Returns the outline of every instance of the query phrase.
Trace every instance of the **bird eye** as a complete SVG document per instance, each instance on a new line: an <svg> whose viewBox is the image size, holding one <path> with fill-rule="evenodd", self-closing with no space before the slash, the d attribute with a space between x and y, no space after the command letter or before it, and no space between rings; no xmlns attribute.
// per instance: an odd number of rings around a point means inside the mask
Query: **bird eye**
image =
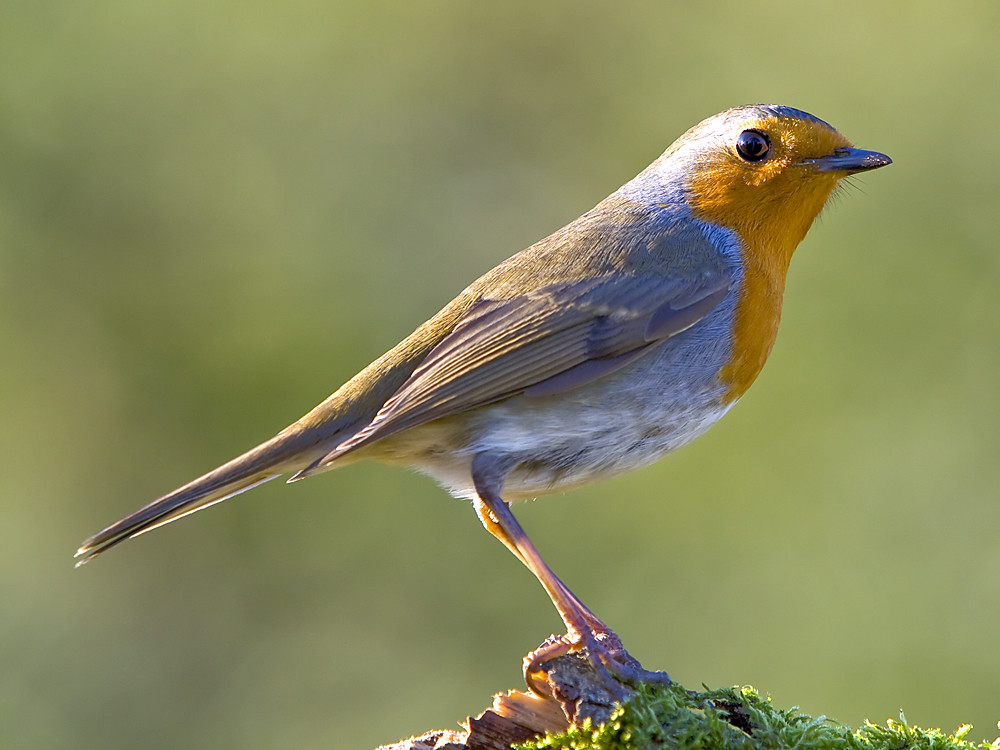
<svg viewBox="0 0 1000 750"><path fill-rule="evenodd" d="M736 143L736 149L738 154L747 161L752 162L762 161L768 154L770 150L770 141L766 134L757 130L745 130L738 137Z"/></svg>

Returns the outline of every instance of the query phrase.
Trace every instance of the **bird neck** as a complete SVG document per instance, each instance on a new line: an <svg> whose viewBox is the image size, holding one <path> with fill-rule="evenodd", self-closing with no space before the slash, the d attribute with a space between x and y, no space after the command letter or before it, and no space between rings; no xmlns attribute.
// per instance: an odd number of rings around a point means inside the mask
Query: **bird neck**
<svg viewBox="0 0 1000 750"><path fill-rule="evenodd" d="M731 361L719 374L728 387L727 398L734 402L749 388L761 370L774 345L780 318L785 280L792 254L823 207L836 184L836 179L815 179L789 182L772 192L756 190L754 185L734 179L731 174L718 179L698 179L693 181L689 203L693 216L702 221L731 230L739 237L743 274L733 327L733 350Z"/></svg>

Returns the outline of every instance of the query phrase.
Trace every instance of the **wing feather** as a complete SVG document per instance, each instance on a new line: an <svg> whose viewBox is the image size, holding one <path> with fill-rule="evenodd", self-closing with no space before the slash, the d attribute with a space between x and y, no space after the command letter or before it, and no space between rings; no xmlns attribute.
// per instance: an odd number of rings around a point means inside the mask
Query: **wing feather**
<svg viewBox="0 0 1000 750"><path fill-rule="evenodd" d="M714 309L728 293L733 280L729 274L717 273L690 279L665 279L661 277L608 275L573 284L555 284L506 300L485 299L473 305L451 333L441 341L377 413L370 424L305 470L304 475L363 445L414 426L524 393L540 396L579 387L632 361L655 344L692 326Z"/></svg>

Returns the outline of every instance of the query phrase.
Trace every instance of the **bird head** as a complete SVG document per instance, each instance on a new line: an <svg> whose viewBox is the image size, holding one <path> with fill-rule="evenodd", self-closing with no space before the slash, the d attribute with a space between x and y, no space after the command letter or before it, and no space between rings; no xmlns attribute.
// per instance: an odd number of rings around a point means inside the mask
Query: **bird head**
<svg viewBox="0 0 1000 750"><path fill-rule="evenodd" d="M851 142L825 121L799 110L781 106L755 105L734 108L708 119L686 132L662 158L686 161L687 201L695 217L736 231L750 247L774 255L774 260L786 266L793 250L803 238L842 178L889 164L892 160L883 154L854 147Z"/></svg>

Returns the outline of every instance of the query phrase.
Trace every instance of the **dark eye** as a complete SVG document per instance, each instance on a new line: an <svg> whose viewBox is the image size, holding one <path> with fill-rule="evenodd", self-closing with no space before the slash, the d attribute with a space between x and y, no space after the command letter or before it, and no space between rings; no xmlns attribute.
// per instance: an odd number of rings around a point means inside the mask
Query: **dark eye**
<svg viewBox="0 0 1000 750"><path fill-rule="evenodd" d="M736 149L738 154L747 161L754 162L763 160L768 154L770 150L770 141L766 134L757 130L745 130L738 137L736 143Z"/></svg>

